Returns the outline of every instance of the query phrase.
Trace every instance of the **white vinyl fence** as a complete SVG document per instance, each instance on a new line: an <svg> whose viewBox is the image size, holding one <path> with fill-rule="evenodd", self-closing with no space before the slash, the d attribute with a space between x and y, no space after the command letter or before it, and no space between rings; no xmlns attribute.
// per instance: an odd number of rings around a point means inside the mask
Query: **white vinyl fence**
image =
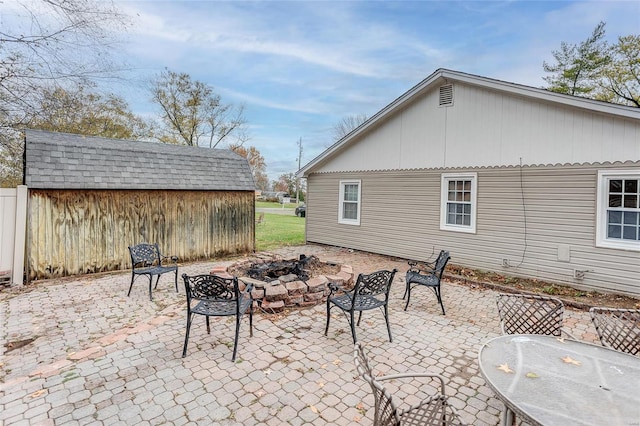
<svg viewBox="0 0 640 426"><path fill-rule="evenodd" d="M22 285L24 276L25 246L27 207L27 187L22 185L15 188L0 188L0 280L3 282L10 281L12 285Z"/></svg>

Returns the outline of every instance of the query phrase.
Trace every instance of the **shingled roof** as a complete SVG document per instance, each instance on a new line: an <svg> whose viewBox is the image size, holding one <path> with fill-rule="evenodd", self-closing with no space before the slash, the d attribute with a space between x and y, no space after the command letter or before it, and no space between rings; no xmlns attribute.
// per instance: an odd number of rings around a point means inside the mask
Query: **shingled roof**
<svg viewBox="0 0 640 426"><path fill-rule="evenodd" d="M137 189L160 190L215 190L252 191L256 189L249 165L246 159L229 150L203 148L159 143L123 140L35 130L26 130L25 147L25 184L32 189Z"/></svg>

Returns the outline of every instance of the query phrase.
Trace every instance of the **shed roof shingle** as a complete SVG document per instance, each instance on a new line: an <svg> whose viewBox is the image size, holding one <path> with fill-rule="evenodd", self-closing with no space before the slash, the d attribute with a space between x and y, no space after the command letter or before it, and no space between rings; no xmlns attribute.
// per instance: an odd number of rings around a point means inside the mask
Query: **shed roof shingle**
<svg viewBox="0 0 640 426"><path fill-rule="evenodd" d="M249 165L246 159L229 150L204 148L160 143L123 140L35 130L26 130L25 155L25 185L35 189L134 189L169 190L255 190L255 185Z"/></svg>

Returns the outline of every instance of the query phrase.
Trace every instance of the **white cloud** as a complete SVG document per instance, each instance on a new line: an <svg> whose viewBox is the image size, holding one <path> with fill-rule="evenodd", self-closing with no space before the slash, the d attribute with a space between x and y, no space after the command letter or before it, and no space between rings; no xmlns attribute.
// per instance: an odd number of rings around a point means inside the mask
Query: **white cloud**
<svg viewBox="0 0 640 426"><path fill-rule="evenodd" d="M578 42L587 37L598 22L605 20L610 38L637 32L640 27L640 2L567 1L545 2L484 1L460 2L286 2L176 1L170 2L128 1L121 4L138 19L127 53L142 72L157 72L165 67L190 74L194 78L212 85L225 102L245 103L253 137L249 144L258 147L265 157L271 175L296 170L295 156L287 157L298 138L303 137L306 161L312 159L331 142L331 128L342 116L365 113L370 116L439 68L447 68L539 87L544 84L542 62L551 59L551 51L558 48L562 41Z"/></svg>

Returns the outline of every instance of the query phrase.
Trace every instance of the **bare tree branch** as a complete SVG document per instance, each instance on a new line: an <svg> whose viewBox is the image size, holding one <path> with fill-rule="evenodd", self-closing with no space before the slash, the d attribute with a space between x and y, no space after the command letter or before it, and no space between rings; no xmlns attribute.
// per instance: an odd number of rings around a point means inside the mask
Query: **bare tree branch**
<svg viewBox="0 0 640 426"><path fill-rule="evenodd" d="M20 130L37 116L43 92L49 87L54 86L85 84L91 79L107 76L114 76L118 68L111 60L111 51L123 31L128 27L128 18L118 10L113 1L81 0L17 0L3 3L3 16L0 32L0 157L3 161L0 176L22 176L19 170L9 170L9 165L21 168L21 163L15 160L15 146L22 147ZM8 180L2 179L4 185Z"/></svg>
<svg viewBox="0 0 640 426"><path fill-rule="evenodd" d="M212 88L203 82L192 80L188 74L164 70L152 83L151 92L153 102L158 104L162 110L161 118L165 125L158 139L165 142L182 143L193 146L208 144L209 147L214 148L224 141L228 141L235 136L235 144L240 140L243 144L248 138L246 131L243 106L236 107L222 103L220 95L214 93Z"/></svg>

